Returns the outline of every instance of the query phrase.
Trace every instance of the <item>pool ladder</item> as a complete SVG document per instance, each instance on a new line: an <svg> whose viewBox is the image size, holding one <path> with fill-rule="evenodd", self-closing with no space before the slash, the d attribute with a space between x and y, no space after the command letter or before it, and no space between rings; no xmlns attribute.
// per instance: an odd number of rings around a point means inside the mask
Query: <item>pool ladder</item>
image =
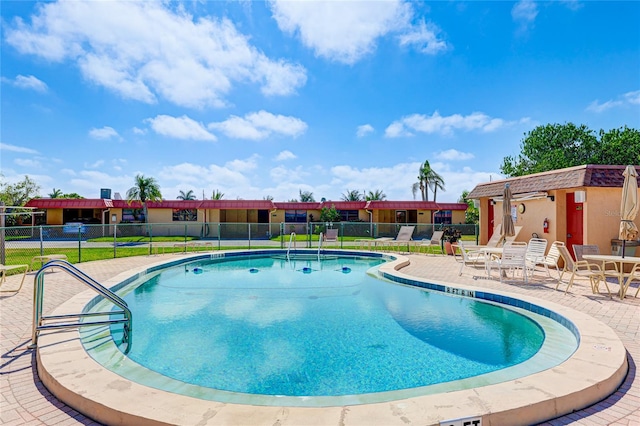
<svg viewBox="0 0 640 426"><path fill-rule="evenodd" d="M34 281L34 291L32 337L30 348L36 348L40 330L63 329L85 326L108 325L124 322L122 343L126 343L125 355L131 349L132 325L132 314L125 301L110 290L65 260L53 260L46 263L36 274ZM47 269L58 268L66 272L120 308L121 310L98 312L89 312L74 314L43 316L44 275ZM105 316L109 318L92 321L82 321L82 318ZM74 322L60 322L72 318L79 318ZM118 318L111 318L119 315L123 316ZM49 320L54 321L50 323L44 323Z"/></svg>
<svg viewBox="0 0 640 426"><path fill-rule="evenodd" d="M287 261L290 261L290 252L292 244L293 244L294 250L296 250L296 233L294 232L293 231L290 235L290 239L289 241L287 250L286 255Z"/></svg>
<svg viewBox="0 0 640 426"><path fill-rule="evenodd" d="M321 250L323 239L324 234L321 232L319 235L318 251L317 252L318 262L322 261L321 260Z"/></svg>

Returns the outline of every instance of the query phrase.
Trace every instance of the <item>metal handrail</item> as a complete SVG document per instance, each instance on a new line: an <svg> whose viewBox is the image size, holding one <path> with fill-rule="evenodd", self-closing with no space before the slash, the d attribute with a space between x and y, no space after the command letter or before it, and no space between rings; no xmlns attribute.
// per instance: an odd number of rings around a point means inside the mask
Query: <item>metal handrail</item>
<svg viewBox="0 0 640 426"><path fill-rule="evenodd" d="M318 258L318 262L320 262L321 258L321 249L323 240L323 236L324 236L322 232L320 232L319 237L318 252L317 254Z"/></svg>
<svg viewBox="0 0 640 426"><path fill-rule="evenodd" d="M119 323L124 323L122 342L127 344L124 353L128 353L131 347L132 339L132 314L126 302L116 294L65 260L50 260L36 274L34 281L32 340L30 347L36 347L39 331L47 329L61 329L92 325L103 325ZM44 288L44 271L53 268L60 268L120 308L120 311L91 312L86 313L42 316ZM76 322L44 324L45 320L57 320L69 318L83 318L87 317L120 315L124 318L111 319L85 322Z"/></svg>
<svg viewBox="0 0 640 426"><path fill-rule="evenodd" d="M290 257L289 255L292 243L293 240L293 243L294 249L298 249L296 247L296 233L294 232L292 232L290 236L290 240L289 241L287 250L286 255L287 261L290 261Z"/></svg>

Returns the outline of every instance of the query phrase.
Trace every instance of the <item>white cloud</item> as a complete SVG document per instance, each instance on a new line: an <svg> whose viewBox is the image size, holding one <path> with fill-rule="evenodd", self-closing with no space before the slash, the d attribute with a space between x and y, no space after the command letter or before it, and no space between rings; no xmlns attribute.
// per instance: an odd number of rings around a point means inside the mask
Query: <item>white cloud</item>
<svg viewBox="0 0 640 426"><path fill-rule="evenodd" d="M94 139L103 140L108 140L112 138L120 138L119 134L112 127L106 126L100 129L92 128L89 132L89 136Z"/></svg>
<svg viewBox="0 0 640 426"><path fill-rule="evenodd" d="M287 182L297 187L310 175L310 172L302 166L298 166L292 169L287 168L283 166L278 166L271 169L269 173L271 178L275 182ZM296 196L298 193L296 190Z"/></svg>
<svg viewBox="0 0 640 426"><path fill-rule="evenodd" d="M586 110L591 112L600 113L613 108L619 107L630 104L631 105L636 105L640 104L640 90L625 93L619 96L617 100L609 100L601 103L597 100L592 101L587 107Z"/></svg>
<svg viewBox="0 0 640 426"><path fill-rule="evenodd" d="M94 169L98 168L104 165L104 160L97 160L96 162L89 164L90 163L85 163L84 166L85 168Z"/></svg>
<svg viewBox="0 0 640 426"><path fill-rule="evenodd" d="M467 160L475 158L474 154L470 153L461 152L457 150L453 149L450 149L436 153L435 158L441 160L448 160L452 161L459 160Z"/></svg>
<svg viewBox="0 0 640 426"><path fill-rule="evenodd" d="M401 118L388 126L385 132L385 136L389 137L412 136L412 131L430 134L437 133L445 135L452 134L454 130L461 130L465 131L478 130L486 132L490 132L509 124L502 119L490 117L483 113L475 112L469 115L465 116L458 114L443 117L436 111L431 116L419 114L415 114Z"/></svg>
<svg viewBox="0 0 640 426"><path fill-rule="evenodd" d="M388 1L306 1L271 0L270 4L273 16L281 30L286 33L298 35L302 43L307 47L313 49L316 55L331 60L352 64L374 50L377 39L393 31L409 28L412 10L410 3L398 0Z"/></svg>
<svg viewBox="0 0 640 426"><path fill-rule="evenodd" d="M259 112L247 114L244 118L236 116L232 116L223 122L209 124L207 128L218 130L232 138L258 140L266 138L273 133L296 137L305 132L308 124L297 118L289 116L277 115L264 111Z"/></svg>
<svg viewBox="0 0 640 426"><path fill-rule="evenodd" d="M47 84L32 75L27 76L19 75L13 80L3 78L3 80L17 87L24 89L33 90L37 92L44 93L48 90Z"/></svg>
<svg viewBox="0 0 640 426"><path fill-rule="evenodd" d="M290 151L286 150L279 152L279 154L273 159L276 161L282 161L291 160L297 158L297 156Z"/></svg>
<svg viewBox="0 0 640 426"><path fill-rule="evenodd" d="M626 101L631 104L640 104L640 90L636 91L634 91L625 93L623 96Z"/></svg>
<svg viewBox="0 0 640 426"><path fill-rule="evenodd" d="M32 154L36 154L39 152L36 150L28 148L12 145L0 142L0 151L8 151L21 153Z"/></svg>
<svg viewBox="0 0 640 426"><path fill-rule="evenodd" d="M537 5L534 1L530 0L520 0L512 7L511 14L514 21L519 24L519 28L521 31L525 31L532 25L536 18L538 13Z"/></svg>
<svg viewBox="0 0 640 426"><path fill-rule="evenodd" d="M132 127L134 128L132 130L134 134L139 135L146 135L147 133L147 129L141 129L137 127Z"/></svg>
<svg viewBox="0 0 640 426"><path fill-rule="evenodd" d="M159 115L154 118L150 118L145 120L155 132L161 135L178 139L195 140L216 141L217 139L214 135L207 131L203 124L195 121L185 115L181 117L174 117L166 115Z"/></svg>
<svg viewBox="0 0 640 426"><path fill-rule="evenodd" d="M399 36L400 46L415 46L417 50L423 53L433 55L445 51L449 49L449 45L443 40L438 39L437 35L440 31L438 27L431 23L426 23L423 19L417 27L412 28L406 33Z"/></svg>
<svg viewBox="0 0 640 426"><path fill-rule="evenodd" d="M361 125L357 127L357 129L356 133L357 137L363 137L369 134L374 132L375 129L369 124L364 124L366 125Z"/></svg>
<svg viewBox="0 0 640 426"><path fill-rule="evenodd" d="M180 106L198 108L209 106L221 107L226 104L225 98L234 85L250 83L259 85L264 95L288 95L306 83L306 70L301 66L282 59L271 59L250 44L248 37L238 32L233 23L226 18L202 17L195 19L180 7L172 8L168 2L93 1L89 2L69 2L42 3L29 22L17 17L5 27L6 42L21 53L34 55L49 61L75 63L86 80L110 90L124 98L153 104L160 97Z"/></svg>
<svg viewBox="0 0 640 426"><path fill-rule="evenodd" d="M42 165L39 161L30 159L23 159L19 158L14 160L14 163L21 167L32 168L40 168L43 166Z"/></svg>

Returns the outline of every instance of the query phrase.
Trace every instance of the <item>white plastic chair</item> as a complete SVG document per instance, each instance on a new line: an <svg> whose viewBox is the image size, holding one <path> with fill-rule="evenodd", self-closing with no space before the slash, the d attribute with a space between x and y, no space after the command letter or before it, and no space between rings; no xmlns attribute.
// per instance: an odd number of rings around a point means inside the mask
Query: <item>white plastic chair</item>
<svg viewBox="0 0 640 426"><path fill-rule="evenodd" d="M513 242L504 244L502 255L501 257L493 257L488 263L488 271L489 279L491 276L491 272L494 266L498 268L500 279L501 283L504 275L505 277L508 270L511 272L514 279L516 270L521 270L524 282L527 283L527 264L526 259L527 247L527 243L523 242Z"/></svg>
<svg viewBox="0 0 640 426"><path fill-rule="evenodd" d="M528 243L527 247L526 256L526 261L532 277L535 270L537 264L544 264L545 260L546 250L548 243L547 239L535 238L531 238ZM548 275L548 268L547 273Z"/></svg>

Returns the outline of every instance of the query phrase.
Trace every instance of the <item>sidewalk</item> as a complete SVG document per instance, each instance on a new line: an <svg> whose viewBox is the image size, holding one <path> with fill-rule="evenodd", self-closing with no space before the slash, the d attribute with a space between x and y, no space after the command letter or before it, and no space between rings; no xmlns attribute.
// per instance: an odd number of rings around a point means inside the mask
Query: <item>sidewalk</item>
<svg viewBox="0 0 640 426"><path fill-rule="evenodd" d="M473 279L473 275L482 275L483 271L465 267L462 277L458 276L459 265L449 256L414 255L409 255L412 264L402 270L405 274L493 289L508 288L510 292L524 294L562 304L590 315L614 329L627 348L629 359L629 374L618 391L603 401L584 410L549 421L544 425L640 425L640 381L637 376L636 366L640 359L640 298L629 297L622 301L616 298L610 299L605 295L592 295L588 283L580 282L574 285L570 294L554 290L555 283L538 278L527 284L500 284L497 280ZM19 293L3 293L0 297L0 332L2 355L0 369L1 408L0 425L98 425L95 422L58 401L44 388L35 371L34 351L27 349L31 336L32 296L32 273ZM132 267L154 263L164 258L171 259L177 255L166 255L116 259L83 263L76 265L100 282ZM52 284L45 295L44 312L48 312L72 296L86 289L81 284L64 279L64 273L53 272L46 279ZM3 286L3 290L18 286L20 277L10 276ZM630 291L632 297L637 287L636 282ZM617 285L610 285L612 292L617 290Z"/></svg>

